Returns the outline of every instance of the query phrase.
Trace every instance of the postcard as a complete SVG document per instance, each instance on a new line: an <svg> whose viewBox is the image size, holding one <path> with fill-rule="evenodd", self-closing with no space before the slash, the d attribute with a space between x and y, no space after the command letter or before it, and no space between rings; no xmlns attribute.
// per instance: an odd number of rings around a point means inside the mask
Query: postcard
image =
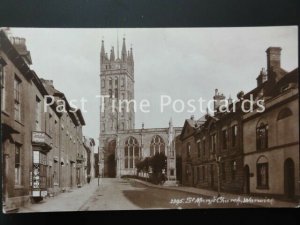
<svg viewBox="0 0 300 225"><path fill-rule="evenodd" d="M0 28L1 119L2 163L2 198L3 213L31 213L36 212L181 209L228 208L292 208L299 207L300 194L299 173L299 143L298 26L266 26L262 27L168 28L38 28L4 27Z"/></svg>

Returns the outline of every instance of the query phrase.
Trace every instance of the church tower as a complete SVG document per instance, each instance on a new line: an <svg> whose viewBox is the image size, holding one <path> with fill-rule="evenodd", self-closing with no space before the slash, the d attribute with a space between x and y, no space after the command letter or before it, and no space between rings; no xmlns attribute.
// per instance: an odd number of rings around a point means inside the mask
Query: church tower
<svg viewBox="0 0 300 225"><path fill-rule="evenodd" d="M121 53L119 56L119 48L117 45L117 53L115 56L115 50L112 46L109 56L105 50L104 41L102 40L100 55L100 95L102 96L100 108L100 135L99 139L100 143L100 151L102 150L107 161L111 160L111 163L105 163L107 166L114 167L113 162L114 158L118 158L114 154L117 138L117 133L121 131L134 129L135 125L135 119L134 104L129 102L134 99L134 64L132 47L129 52L126 49L126 45L125 38L123 38ZM113 177L116 175L112 174L113 168L104 168L104 176ZM121 100L123 103L119 105ZM130 107L127 110L127 105Z"/></svg>

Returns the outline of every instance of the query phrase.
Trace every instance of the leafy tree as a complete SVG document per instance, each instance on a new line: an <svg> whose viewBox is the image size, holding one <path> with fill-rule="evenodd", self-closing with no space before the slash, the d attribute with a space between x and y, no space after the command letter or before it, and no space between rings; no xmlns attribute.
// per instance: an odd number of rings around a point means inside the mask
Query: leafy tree
<svg viewBox="0 0 300 225"><path fill-rule="evenodd" d="M152 168L151 181L156 184L160 183L163 181L165 181L165 176L162 172L163 168L164 169L166 170L167 164L167 158L164 153L156 153L155 155L150 158L150 165Z"/></svg>
<svg viewBox="0 0 300 225"><path fill-rule="evenodd" d="M152 167L153 171L153 173L161 173L163 169L166 169L167 165L167 158L164 153L156 153L155 155L150 158L150 166Z"/></svg>

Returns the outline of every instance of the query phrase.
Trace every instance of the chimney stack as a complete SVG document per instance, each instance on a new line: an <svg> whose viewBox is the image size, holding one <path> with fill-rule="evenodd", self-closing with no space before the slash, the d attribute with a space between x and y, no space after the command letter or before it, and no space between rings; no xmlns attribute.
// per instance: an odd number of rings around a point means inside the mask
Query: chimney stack
<svg viewBox="0 0 300 225"><path fill-rule="evenodd" d="M232 100L231 96L229 96L228 101L228 105L231 105L233 102L233 98Z"/></svg>
<svg viewBox="0 0 300 225"><path fill-rule="evenodd" d="M257 82L257 86L259 86L265 82L266 82L268 78L267 77L267 73L265 69L266 68L262 68L258 77L256 78Z"/></svg>
<svg viewBox="0 0 300 225"><path fill-rule="evenodd" d="M215 116L219 111L220 106L223 105L224 105L225 101L223 100L225 100L225 96L223 94L219 93L218 89L215 89L215 95L213 96L214 102L214 110L215 114L214 112Z"/></svg>
<svg viewBox="0 0 300 225"><path fill-rule="evenodd" d="M272 70L275 70L281 68L281 64L280 60L281 52L282 49L279 47L270 47L266 50L267 56L267 69L269 74Z"/></svg>

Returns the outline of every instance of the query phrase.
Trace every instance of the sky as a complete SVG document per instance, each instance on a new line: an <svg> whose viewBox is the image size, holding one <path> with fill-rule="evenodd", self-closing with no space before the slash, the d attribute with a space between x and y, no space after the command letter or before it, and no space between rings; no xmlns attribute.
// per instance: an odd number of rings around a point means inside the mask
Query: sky
<svg viewBox="0 0 300 225"><path fill-rule="evenodd" d="M282 48L281 57L281 67L289 72L298 67L298 28L294 26L280 27L214 28L141 28L121 29L41 28L10 28L13 36L24 37L33 62L32 68L40 78L53 80L56 88L65 94L68 99L77 101L77 105L80 109L80 99L85 98L87 101L84 108L87 112L83 113L86 125L83 129L84 135L98 140L100 128L100 99L96 97L100 92L100 55L101 39L105 44L105 50L109 53L113 45L116 51L118 36L121 50L122 38L125 37L127 50L132 45L135 65L135 98L137 103L146 98L150 103L149 113L143 113L138 109L135 120L136 128L141 128L141 124L145 123L145 128L154 128L167 127L171 117L174 126L182 127L186 119L194 115L196 119L203 115L196 103L196 112L188 112L188 107L184 108L183 112L175 112L172 106L176 99L181 99L186 106L189 99L196 99L202 98L208 100L212 99L216 88L227 97L231 96L234 100L239 91L247 92L256 87L256 79L261 69L266 66L266 49L271 46L278 46ZM167 95L171 97L171 105L164 107L164 113L160 112L161 95ZM175 109L181 109L177 101Z"/></svg>

